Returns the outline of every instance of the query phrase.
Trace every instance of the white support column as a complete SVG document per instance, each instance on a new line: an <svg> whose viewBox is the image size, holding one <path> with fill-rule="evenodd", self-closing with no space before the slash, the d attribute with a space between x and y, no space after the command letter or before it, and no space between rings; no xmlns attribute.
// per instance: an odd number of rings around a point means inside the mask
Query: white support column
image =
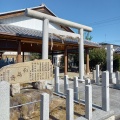
<svg viewBox="0 0 120 120"><path fill-rule="evenodd" d="M116 73L116 85L120 85L120 72L118 70Z"/></svg>
<svg viewBox="0 0 120 120"><path fill-rule="evenodd" d="M58 93L59 93L59 67L56 66L55 69L55 92Z"/></svg>
<svg viewBox="0 0 120 120"><path fill-rule="evenodd" d="M9 83L5 81L1 81L0 84L0 120L10 120L10 84Z"/></svg>
<svg viewBox="0 0 120 120"><path fill-rule="evenodd" d="M96 65L96 84L99 84L99 65Z"/></svg>
<svg viewBox="0 0 120 120"><path fill-rule="evenodd" d="M96 70L93 70L93 81L94 79L96 84Z"/></svg>
<svg viewBox="0 0 120 120"><path fill-rule="evenodd" d="M113 45L107 45L107 70L110 72L108 73L113 73Z"/></svg>
<svg viewBox="0 0 120 120"><path fill-rule="evenodd" d="M67 89L66 94L67 92L66 101L66 120L74 120L74 108L73 95L73 89Z"/></svg>
<svg viewBox="0 0 120 120"><path fill-rule="evenodd" d="M113 45L107 45L107 69L109 72L109 81L110 83L114 83L115 85L116 82L115 73L113 73Z"/></svg>
<svg viewBox="0 0 120 120"><path fill-rule="evenodd" d="M66 94L66 90L69 88L68 79L68 75L65 75L64 78L64 94Z"/></svg>
<svg viewBox="0 0 120 120"><path fill-rule="evenodd" d="M40 99L41 99L40 106L40 120L49 120L49 94L45 93L42 93Z"/></svg>
<svg viewBox="0 0 120 120"><path fill-rule="evenodd" d="M109 72L108 71L104 71L102 74L102 109L105 111L109 111L110 109L110 103L109 90Z"/></svg>
<svg viewBox="0 0 120 120"><path fill-rule="evenodd" d="M78 77L74 77L74 100L78 101L79 100L79 96L78 83Z"/></svg>
<svg viewBox="0 0 120 120"><path fill-rule="evenodd" d="M90 85L86 85L85 88L85 118L89 119L87 120L92 120L92 86Z"/></svg>
<svg viewBox="0 0 120 120"><path fill-rule="evenodd" d="M80 37L79 48L79 79L82 80L83 80L84 74L84 42L83 33L83 29L80 29L79 31L81 38Z"/></svg>
<svg viewBox="0 0 120 120"><path fill-rule="evenodd" d="M48 59L48 50L49 36L49 32L48 34L49 28L49 20L48 19L44 19L43 22L43 34L42 47L42 59Z"/></svg>

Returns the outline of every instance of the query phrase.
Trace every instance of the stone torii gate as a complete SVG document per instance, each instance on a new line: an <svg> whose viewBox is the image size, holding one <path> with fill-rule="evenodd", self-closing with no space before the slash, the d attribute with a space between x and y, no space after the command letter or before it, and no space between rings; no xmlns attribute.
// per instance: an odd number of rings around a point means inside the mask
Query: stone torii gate
<svg viewBox="0 0 120 120"><path fill-rule="evenodd" d="M48 38L49 32L49 22L54 23L60 24L61 25L65 25L65 26L74 28L78 29L78 34L80 35L79 46L79 79L82 80L83 80L84 74L84 48L83 33L84 30L87 31L91 32L92 30L92 28L87 26L83 25L73 22L66 20L56 17L55 17L39 12L29 9L26 9L25 14L26 16L34 18L41 20L43 20L43 33L42 48L42 59L48 59L48 45L49 39L48 41L49 36ZM67 68L66 69L67 71Z"/></svg>

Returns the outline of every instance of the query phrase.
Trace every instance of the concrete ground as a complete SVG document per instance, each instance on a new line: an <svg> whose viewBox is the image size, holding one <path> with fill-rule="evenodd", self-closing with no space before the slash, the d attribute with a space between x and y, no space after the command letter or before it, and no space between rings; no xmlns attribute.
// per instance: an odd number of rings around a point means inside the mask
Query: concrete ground
<svg viewBox="0 0 120 120"><path fill-rule="evenodd" d="M120 90L110 88L110 109L114 111L115 113L116 119L119 120L120 120L119 117L120 119ZM97 105L97 106L101 107L101 100L102 102L101 94L101 90L102 90L101 86L96 85L92 84L92 94L93 104ZM79 83L79 94L80 92L79 96L80 94L80 99L85 100L85 84L83 83ZM64 92L64 83L63 85L64 80L60 80L60 92ZM69 81L69 87L72 88L73 88L73 81Z"/></svg>

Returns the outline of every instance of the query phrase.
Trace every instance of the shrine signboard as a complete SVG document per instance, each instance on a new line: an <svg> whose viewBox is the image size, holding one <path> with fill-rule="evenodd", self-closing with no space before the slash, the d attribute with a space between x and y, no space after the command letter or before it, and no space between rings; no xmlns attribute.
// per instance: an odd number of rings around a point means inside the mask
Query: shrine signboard
<svg viewBox="0 0 120 120"><path fill-rule="evenodd" d="M27 83L36 82L40 80L52 80L53 78L53 66L50 60L48 59L40 59L42 60L37 60L26 62L20 63L4 66L4 67L0 69L0 81L7 81L12 84L15 83Z"/></svg>

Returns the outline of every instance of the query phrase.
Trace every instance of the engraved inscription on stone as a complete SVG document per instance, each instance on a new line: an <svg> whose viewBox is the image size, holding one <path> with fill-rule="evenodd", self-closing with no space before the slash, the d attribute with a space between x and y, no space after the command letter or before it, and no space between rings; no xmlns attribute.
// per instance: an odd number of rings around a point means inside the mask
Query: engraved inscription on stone
<svg viewBox="0 0 120 120"><path fill-rule="evenodd" d="M7 66L4 67L0 69L0 81L4 81L3 80L7 81L11 83L23 83L34 82L40 80L52 80L53 78L53 66L50 60L48 59L44 60L35 60L33 61L20 63L14 64Z"/></svg>

